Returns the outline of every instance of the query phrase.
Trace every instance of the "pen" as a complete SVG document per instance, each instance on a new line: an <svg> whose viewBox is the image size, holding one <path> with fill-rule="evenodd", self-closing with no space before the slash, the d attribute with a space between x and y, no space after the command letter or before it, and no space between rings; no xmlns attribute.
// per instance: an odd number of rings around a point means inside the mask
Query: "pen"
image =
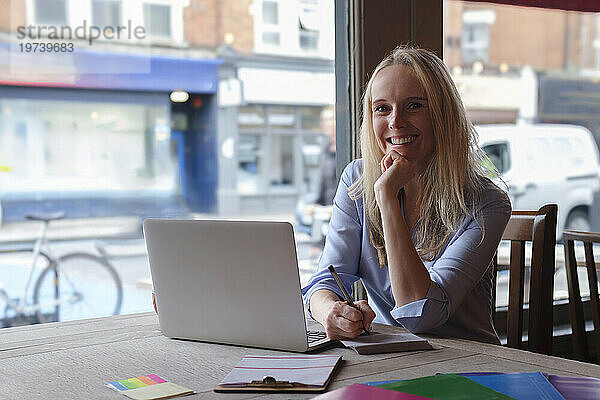
<svg viewBox="0 0 600 400"><path fill-rule="evenodd" d="M352 307L360 311L356 305L354 303L346 290L333 265L329 265L329 267L328 268L335 281L342 293L344 297L347 304ZM369 335L369 333L363 326L363 330L366 335Z"/></svg>

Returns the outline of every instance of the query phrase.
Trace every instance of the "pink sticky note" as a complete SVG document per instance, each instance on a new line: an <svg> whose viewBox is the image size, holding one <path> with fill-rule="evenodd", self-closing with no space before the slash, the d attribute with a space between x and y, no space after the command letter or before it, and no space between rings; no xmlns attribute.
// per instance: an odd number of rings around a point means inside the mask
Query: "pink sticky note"
<svg viewBox="0 0 600 400"><path fill-rule="evenodd" d="M377 387L360 384L353 384L321 395L314 398L314 400L360 400L367 399L390 400L426 400L430 398L389 390Z"/></svg>
<svg viewBox="0 0 600 400"><path fill-rule="evenodd" d="M167 381L154 374L148 374L147 377L157 383L163 383L167 382Z"/></svg>

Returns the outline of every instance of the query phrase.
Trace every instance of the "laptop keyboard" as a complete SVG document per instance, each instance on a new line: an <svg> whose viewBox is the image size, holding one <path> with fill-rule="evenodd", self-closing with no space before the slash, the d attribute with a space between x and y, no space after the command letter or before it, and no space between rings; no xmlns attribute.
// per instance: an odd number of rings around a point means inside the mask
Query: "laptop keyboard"
<svg viewBox="0 0 600 400"><path fill-rule="evenodd" d="M308 332L307 330L308 343L310 344L315 342L326 338L327 336L326 332L309 330Z"/></svg>

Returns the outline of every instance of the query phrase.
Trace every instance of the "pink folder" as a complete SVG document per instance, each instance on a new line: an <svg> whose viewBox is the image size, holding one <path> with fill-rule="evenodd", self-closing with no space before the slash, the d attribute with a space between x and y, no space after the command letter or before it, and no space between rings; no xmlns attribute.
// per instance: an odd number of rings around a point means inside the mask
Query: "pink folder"
<svg viewBox="0 0 600 400"><path fill-rule="evenodd" d="M316 400L362 400L366 399L387 400L426 400L430 398L409 394L399 392L361 384L352 384L318 396L313 399Z"/></svg>

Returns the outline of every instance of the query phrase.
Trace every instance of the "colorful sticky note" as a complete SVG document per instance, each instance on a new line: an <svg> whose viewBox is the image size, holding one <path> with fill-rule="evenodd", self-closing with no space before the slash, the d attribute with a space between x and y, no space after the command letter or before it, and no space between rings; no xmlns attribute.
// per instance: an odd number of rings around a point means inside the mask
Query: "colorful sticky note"
<svg viewBox="0 0 600 400"><path fill-rule="evenodd" d="M117 391L134 400L146 400L159 399L182 395L192 394L195 393L193 390L186 388L168 381L154 374L115 381L105 384L110 388Z"/></svg>

